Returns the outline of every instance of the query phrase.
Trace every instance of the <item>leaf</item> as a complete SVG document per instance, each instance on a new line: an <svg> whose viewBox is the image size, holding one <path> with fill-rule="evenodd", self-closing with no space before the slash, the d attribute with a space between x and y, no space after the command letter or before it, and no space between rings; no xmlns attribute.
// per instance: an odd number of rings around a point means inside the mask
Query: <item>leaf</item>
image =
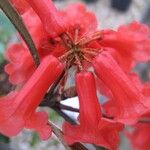
<svg viewBox="0 0 150 150"><path fill-rule="evenodd" d="M32 141L31 139L30 144L33 148L39 141L39 138L37 134L35 133L33 133L32 136Z"/></svg>
<svg viewBox="0 0 150 150"><path fill-rule="evenodd" d="M9 138L1 134L0 135L0 143L8 143L9 142Z"/></svg>

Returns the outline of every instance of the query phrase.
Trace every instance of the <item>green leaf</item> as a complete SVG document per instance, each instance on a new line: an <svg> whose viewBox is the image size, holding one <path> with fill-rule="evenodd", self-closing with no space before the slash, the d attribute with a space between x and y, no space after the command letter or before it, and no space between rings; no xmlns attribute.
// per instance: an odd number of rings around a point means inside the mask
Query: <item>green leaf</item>
<svg viewBox="0 0 150 150"><path fill-rule="evenodd" d="M3 143L8 143L9 142L9 138L1 134L0 135L0 142Z"/></svg>
<svg viewBox="0 0 150 150"><path fill-rule="evenodd" d="M39 138L37 134L35 133L33 133L32 136L32 138L30 142L30 144L33 148L39 141Z"/></svg>
<svg viewBox="0 0 150 150"><path fill-rule="evenodd" d="M0 53L0 65L4 60L4 58L2 53Z"/></svg>

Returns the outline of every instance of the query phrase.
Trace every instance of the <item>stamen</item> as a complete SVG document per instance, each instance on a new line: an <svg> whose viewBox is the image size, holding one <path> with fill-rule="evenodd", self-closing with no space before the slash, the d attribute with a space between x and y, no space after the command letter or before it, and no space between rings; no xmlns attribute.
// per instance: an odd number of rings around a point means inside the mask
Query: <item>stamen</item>
<svg viewBox="0 0 150 150"><path fill-rule="evenodd" d="M75 45L78 39L79 32L79 28L76 28L75 31L74 41Z"/></svg>
<svg viewBox="0 0 150 150"><path fill-rule="evenodd" d="M69 32L66 32L66 35L71 42L73 44L74 44L73 41L72 37Z"/></svg>
<svg viewBox="0 0 150 150"><path fill-rule="evenodd" d="M83 69L83 67L77 54L75 52L75 56L76 62L80 71L84 70Z"/></svg>
<svg viewBox="0 0 150 150"><path fill-rule="evenodd" d="M83 50L80 51L82 52L93 56L97 56L98 54L98 52L92 51L88 51L83 49Z"/></svg>
<svg viewBox="0 0 150 150"><path fill-rule="evenodd" d="M60 59L58 60L62 61L67 58L67 57L73 53L73 50L70 50L68 51L57 59Z"/></svg>
<svg viewBox="0 0 150 150"><path fill-rule="evenodd" d="M83 48L80 50L84 51L93 52L97 54L101 53L103 50L103 48L98 49L92 48Z"/></svg>
<svg viewBox="0 0 150 150"><path fill-rule="evenodd" d="M74 54L73 56L72 54L70 59L69 56L67 61L69 65L69 69L71 67L73 59L75 59Z"/></svg>
<svg viewBox="0 0 150 150"><path fill-rule="evenodd" d="M82 55L85 60L90 63L92 62L89 58L84 55Z"/></svg>
<svg viewBox="0 0 150 150"><path fill-rule="evenodd" d="M86 37L84 37L79 41L78 45L82 46L86 44L95 40L101 39L102 38L102 34L99 30L98 32L96 32L90 36Z"/></svg>
<svg viewBox="0 0 150 150"><path fill-rule="evenodd" d="M73 44L74 46L72 39L69 34L70 33L65 33L61 35L60 36L64 44L67 49L69 48L70 50L72 47Z"/></svg>

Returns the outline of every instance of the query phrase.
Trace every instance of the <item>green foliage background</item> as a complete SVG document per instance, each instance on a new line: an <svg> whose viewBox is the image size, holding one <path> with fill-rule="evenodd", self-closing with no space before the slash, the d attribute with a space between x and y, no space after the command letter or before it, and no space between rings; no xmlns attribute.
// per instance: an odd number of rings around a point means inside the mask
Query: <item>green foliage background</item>
<svg viewBox="0 0 150 150"><path fill-rule="evenodd" d="M0 62L1 64L4 58L3 55L6 48L6 46L11 39L15 32L15 29L6 16L1 12L0 13Z"/></svg>

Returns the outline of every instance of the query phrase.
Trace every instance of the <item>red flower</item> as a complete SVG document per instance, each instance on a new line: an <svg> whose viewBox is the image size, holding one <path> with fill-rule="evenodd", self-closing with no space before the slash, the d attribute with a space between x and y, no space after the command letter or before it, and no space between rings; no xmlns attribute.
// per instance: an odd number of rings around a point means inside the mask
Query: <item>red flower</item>
<svg viewBox="0 0 150 150"><path fill-rule="evenodd" d="M108 89L106 96L111 100L116 108L111 113L117 120L126 123L135 123L140 115L147 111L150 108L149 103L143 95L140 90L137 89L134 82L128 77L136 62L140 60L140 55L145 57L141 59L147 62L149 55L144 55L149 53L149 37L150 31L148 27L142 24L135 22L132 23L127 26L122 26L116 31L109 30L97 31L97 22L95 17L96 16L86 10L85 6L79 3L70 6L64 10L60 11L57 10L51 1L48 4L46 0L31 1L27 0L33 9L28 10L27 12L23 14L23 18L35 42L41 61L46 56L50 54L58 58L68 66L71 67L75 65L78 69L83 70L92 67L92 60L96 57L94 63L94 67L100 80L102 80L101 89L104 89L102 94L106 93L106 89ZM25 57L21 60L13 61L12 58L17 58L21 56L17 52L13 53L13 48L7 51L7 56L11 62L6 68L6 70L10 76L10 80L15 84L24 84L31 76L35 68L35 66L25 45L18 47L17 50L23 51ZM106 50L107 55L101 52ZM51 34L51 29L55 32ZM108 108L111 109L111 103ZM120 92L116 92L117 89Z"/></svg>
<svg viewBox="0 0 150 150"><path fill-rule="evenodd" d="M119 140L119 132L122 128L122 125L119 124L112 121L112 122L107 120L107 119L102 118L101 110L96 94L96 89L95 80L93 74L89 72L81 72L76 75L76 82L77 90L79 98L80 108L79 121L79 125L71 125L67 122L63 124L64 138L68 144L72 144L76 142L79 142L90 143L105 147L106 148L115 150L117 147Z"/></svg>
<svg viewBox="0 0 150 150"><path fill-rule="evenodd" d="M63 68L62 64L54 57L52 56L46 56L42 61L39 67L38 67L30 78L20 91L11 93L7 96L1 98L0 103L0 132L5 135L10 137L14 136L20 132L23 128L35 129L39 134L42 139L47 139L51 134L51 130L49 126L47 124L48 119L48 115L44 112L37 112L35 111L38 106L42 100L46 92L50 86L56 79L60 74Z"/></svg>
<svg viewBox="0 0 150 150"><path fill-rule="evenodd" d="M85 6L80 3L70 6L64 10L57 10L51 0L26 0L30 6L27 6L31 9L25 9L26 13L23 9L22 17L35 43L42 63L36 71L35 65L25 44L21 38L21 44L14 44L8 49L6 54L7 58L10 62L5 68L6 72L10 75L9 79L14 84L19 84L24 85L20 92L11 94L6 97L4 97L0 103L0 132L6 135L11 136L15 135L25 127L37 130L43 139L47 139L50 135L51 130L47 124L47 115L43 112L35 112L36 107L39 105L44 95L49 87L59 75L63 68L62 64L54 57L58 57L66 66L66 72L57 90L60 91L59 87L65 87L65 82L70 68L76 66L77 70L76 81L76 85L79 98L80 106L79 124L75 125L70 125L69 123L65 122L63 126L64 133L64 137L68 144L72 144L79 141L80 142L91 143L99 145L109 149L117 149L119 138L119 132L122 128L122 126L119 122L126 124L135 124L142 115L150 111L149 90L149 83L144 88L137 79L135 74L131 73L136 63L140 61L148 61L150 57L150 41L149 39L150 31L148 27L137 22L134 22L126 26L119 27L118 31L108 30L97 30L97 22L94 14L86 10ZM96 94L96 88L94 76L95 71L100 84L97 84L98 88L102 94L106 96L109 100L104 108L106 113L112 117L112 120L103 118L100 106ZM85 72L93 67L94 68L93 73ZM8 109L5 109L7 105L12 106ZM23 59L19 59L21 55ZM9 127L12 126L14 130ZM16 8L18 6L16 2ZM48 58L49 55L53 55Z"/></svg>
<svg viewBox="0 0 150 150"><path fill-rule="evenodd" d="M57 57L61 56L62 55L70 49L71 48L67 48L63 41L60 37L52 38L50 33L48 34L44 29L41 21L35 12L31 9L22 15L22 16L25 23L35 43L39 53L39 55L41 59L47 55L51 54ZM78 4L71 5L64 10L59 12L58 14L62 13L61 14L61 16L65 21L66 19L68 32L70 34L71 38L75 40L75 34L77 38L76 42L80 40L83 35L92 33L96 30L97 22L95 16L95 15L90 12L88 12L83 4L77 3ZM6 55L7 56L10 63L11 64L8 68L6 64L6 70L9 75L10 81L14 84L24 84L29 78L32 74L34 72L32 72L35 68L35 66L30 55L26 46L22 40L21 39L22 45L18 45L16 48L16 44L12 44L8 49ZM27 57L24 57L16 62L12 62L12 60L8 57L20 57L20 53L15 53L12 51L21 51L22 55L24 55ZM16 79L22 79L17 81L18 80L12 82L12 78L17 75ZM76 16L80 16L80 19L76 20ZM29 66L26 62L32 62ZM20 72L20 78L18 73L16 72ZM50 29L52 29L52 26L49 26ZM23 69L27 67L26 71ZM72 10L72 13L70 13L70 10ZM55 16L51 17L55 19ZM23 64L24 65L19 65L19 64ZM53 5L50 7L54 7ZM45 10L41 8L43 11Z"/></svg>
<svg viewBox="0 0 150 150"><path fill-rule="evenodd" d="M135 87L131 81L124 72L119 66L112 56L107 52L103 52L94 59L93 65L97 75L101 80L110 90L112 94L111 101L108 106L108 109L113 102L115 107L115 112L111 110L111 114L115 113L115 116L114 116L116 120L117 121L128 124L132 124L136 122L142 114L149 111L150 107L150 101L148 101L144 95Z"/></svg>

